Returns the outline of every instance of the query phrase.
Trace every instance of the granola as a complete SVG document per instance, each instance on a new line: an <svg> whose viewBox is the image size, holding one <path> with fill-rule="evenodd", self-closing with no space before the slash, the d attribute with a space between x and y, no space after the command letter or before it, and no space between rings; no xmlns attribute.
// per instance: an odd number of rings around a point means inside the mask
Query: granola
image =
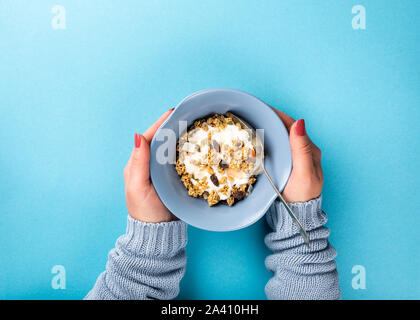
<svg viewBox="0 0 420 320"><path fill-rule="evenodd" d="M177 146L177 159L175 168L190 196L195 197L201 197L207 200L210 207L220 202L231 206L236 202L245 198L252 190L252 186L257 180L254 170L255 158L255 147L252 142L252 134L242 127L240 123L235 123L233 119L227 115L215 114L207 118L196 120L186 133L179 138Z"/></svg>

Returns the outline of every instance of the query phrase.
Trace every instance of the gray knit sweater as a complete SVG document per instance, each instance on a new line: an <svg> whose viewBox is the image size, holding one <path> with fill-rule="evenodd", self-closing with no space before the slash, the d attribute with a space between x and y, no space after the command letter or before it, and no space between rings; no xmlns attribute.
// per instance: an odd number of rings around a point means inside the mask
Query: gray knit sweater
<svg viewBox="0 0 420 320"><path fill-rule="evenodd" d="M140 222L128 216L127 227L127 232L117 240L115 248L110 251L105 271L99 276L94 287L84 299L173 299L179 294L179 283L184 274L186 263L187 225L181 221L168 222L155 224ZM312 244L310 249L306 247L297 229L289 217L283 205L279 202L275 202L266 215L268 223L273 230L265 237L265 243L272 252L265 261L267 268L274 274L265 287L265 291L268 299L340 299L340 291L337 269L335 261L336 251L328 242L329 231L324 225L327 220L326 214L321 210L322 197L303 203L290 204L291 208L301 221L308 232Z"/></svg>

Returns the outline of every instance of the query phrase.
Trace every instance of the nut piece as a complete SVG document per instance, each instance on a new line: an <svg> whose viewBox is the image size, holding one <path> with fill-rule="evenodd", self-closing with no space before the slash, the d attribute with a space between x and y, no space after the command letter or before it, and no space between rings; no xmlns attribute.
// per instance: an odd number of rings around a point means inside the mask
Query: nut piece
<svg viewBox="0 0 420 320"><path fill-rule="evenodd" d="M210 177L210 179L215 186L217 187L219 186L219 182L217 176L214 174L213 173Z"/></svg>
<svg viewBox="0 0 420 320"><path fill-rule="evenodd" d="M233 196L234 199L238 201L242 200L245 196L245 192L241 191L238 191L234 192L232 196Z"/></svg>
<svg viewBox="0 0 420 320"><path fill-rule="evenodd" d="M233 205L235 201L233 197L232 196L227 199L227 203L230 207L231 206Z"/></svg>
<svg viewBox="0 0 420 320"><path fill-rule="evenodd" d="M219 163L219 166L224 169L227 169L229 166L230 165L222 161L223 162Z"/></svg>
<svg viewBox="0 0 420 320"><path fill-rule="evenodd" d="M212 146L214 150L216 150L217 153L221 152L220 151L220 147L216 140L212 140Z"/></svg>
<svg viewBox="0 0 420 320"><path fill-rule="evenodd" d="M253 176L249 178L248 184L251 185L254 183L255 183L256 179L254 176Z"/></svg>
<svg viewBox="0 0 420 320"><path fill-rule="evenodd" d="M220 201L220 198L217 192L215 191L211 191L209 195L207 200L210 207L211 206L212 206L216 204Z"/></svg>
<svg viewBox="0 0 420 320"><path fill-rule="evenodd" d="M227 178L228 177L224 176L219 180L219 184L223 184L222 185L227 183Z"/></svg>
<svg viewBox="0 0 420 320"><path fill-rule="evenodd" d="M219 192L226 196L228 196L229 191L229 187L228 185L224 185L220 190L219 188Z"/></svg>

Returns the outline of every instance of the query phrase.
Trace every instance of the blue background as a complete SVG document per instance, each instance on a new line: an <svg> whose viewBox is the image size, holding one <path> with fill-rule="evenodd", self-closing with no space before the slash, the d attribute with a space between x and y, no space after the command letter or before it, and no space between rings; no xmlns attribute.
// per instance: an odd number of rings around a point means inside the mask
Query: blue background
<svg viewBox="0 0 420 320"><path fill-rule="evenodd" d="M126 219L122 172L131 151L134 131L142 132L164 112L190 93L204 88L225 87L244 90L298 118L305 118L310 136L322 148L325 180L323 209L329 214L330 242L339 250L337 260L343 299L420 298L419 209L419 169L420 1L399 1L242 1L112 1L74 0L46 1L0 0L0 299L80 299L87 293L105 266L108 252L125 229ZM268 230L263 219L256 224L243 230L227 233L213 233L189 227L188 263L186 275L182 282L180 298L264 299L264 285L271 275L264 267L264 259L268 252L262 239ZM367 30L353 30L351 8L359 3L366 7ZM66 290L53 290L51 269L55 264L66 267L67 285ZM66 7L66 30L53 30L51 9L56 3ZM351 285L353 265L363 265L366 269L366 290L354 290Z"/></svg>

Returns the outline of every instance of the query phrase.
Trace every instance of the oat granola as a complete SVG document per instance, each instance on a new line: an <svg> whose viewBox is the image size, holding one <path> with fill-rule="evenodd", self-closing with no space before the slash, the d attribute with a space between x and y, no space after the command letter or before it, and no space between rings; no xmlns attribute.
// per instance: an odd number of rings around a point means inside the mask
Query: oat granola
<svg viewBox="0 0 420 320"><path fill-rule="evenodd" d="M252 191L252 186L257 180L254 170L255 156L255 148L252 142L252 134L227 115L216 114L207 118L196 120L186 133L179 139L177 146L177 159L175 168L190 196L195 197L201 197L207 200L208 204L212 206L220 202L231 206L236 202L245 198Z"/></svg>

